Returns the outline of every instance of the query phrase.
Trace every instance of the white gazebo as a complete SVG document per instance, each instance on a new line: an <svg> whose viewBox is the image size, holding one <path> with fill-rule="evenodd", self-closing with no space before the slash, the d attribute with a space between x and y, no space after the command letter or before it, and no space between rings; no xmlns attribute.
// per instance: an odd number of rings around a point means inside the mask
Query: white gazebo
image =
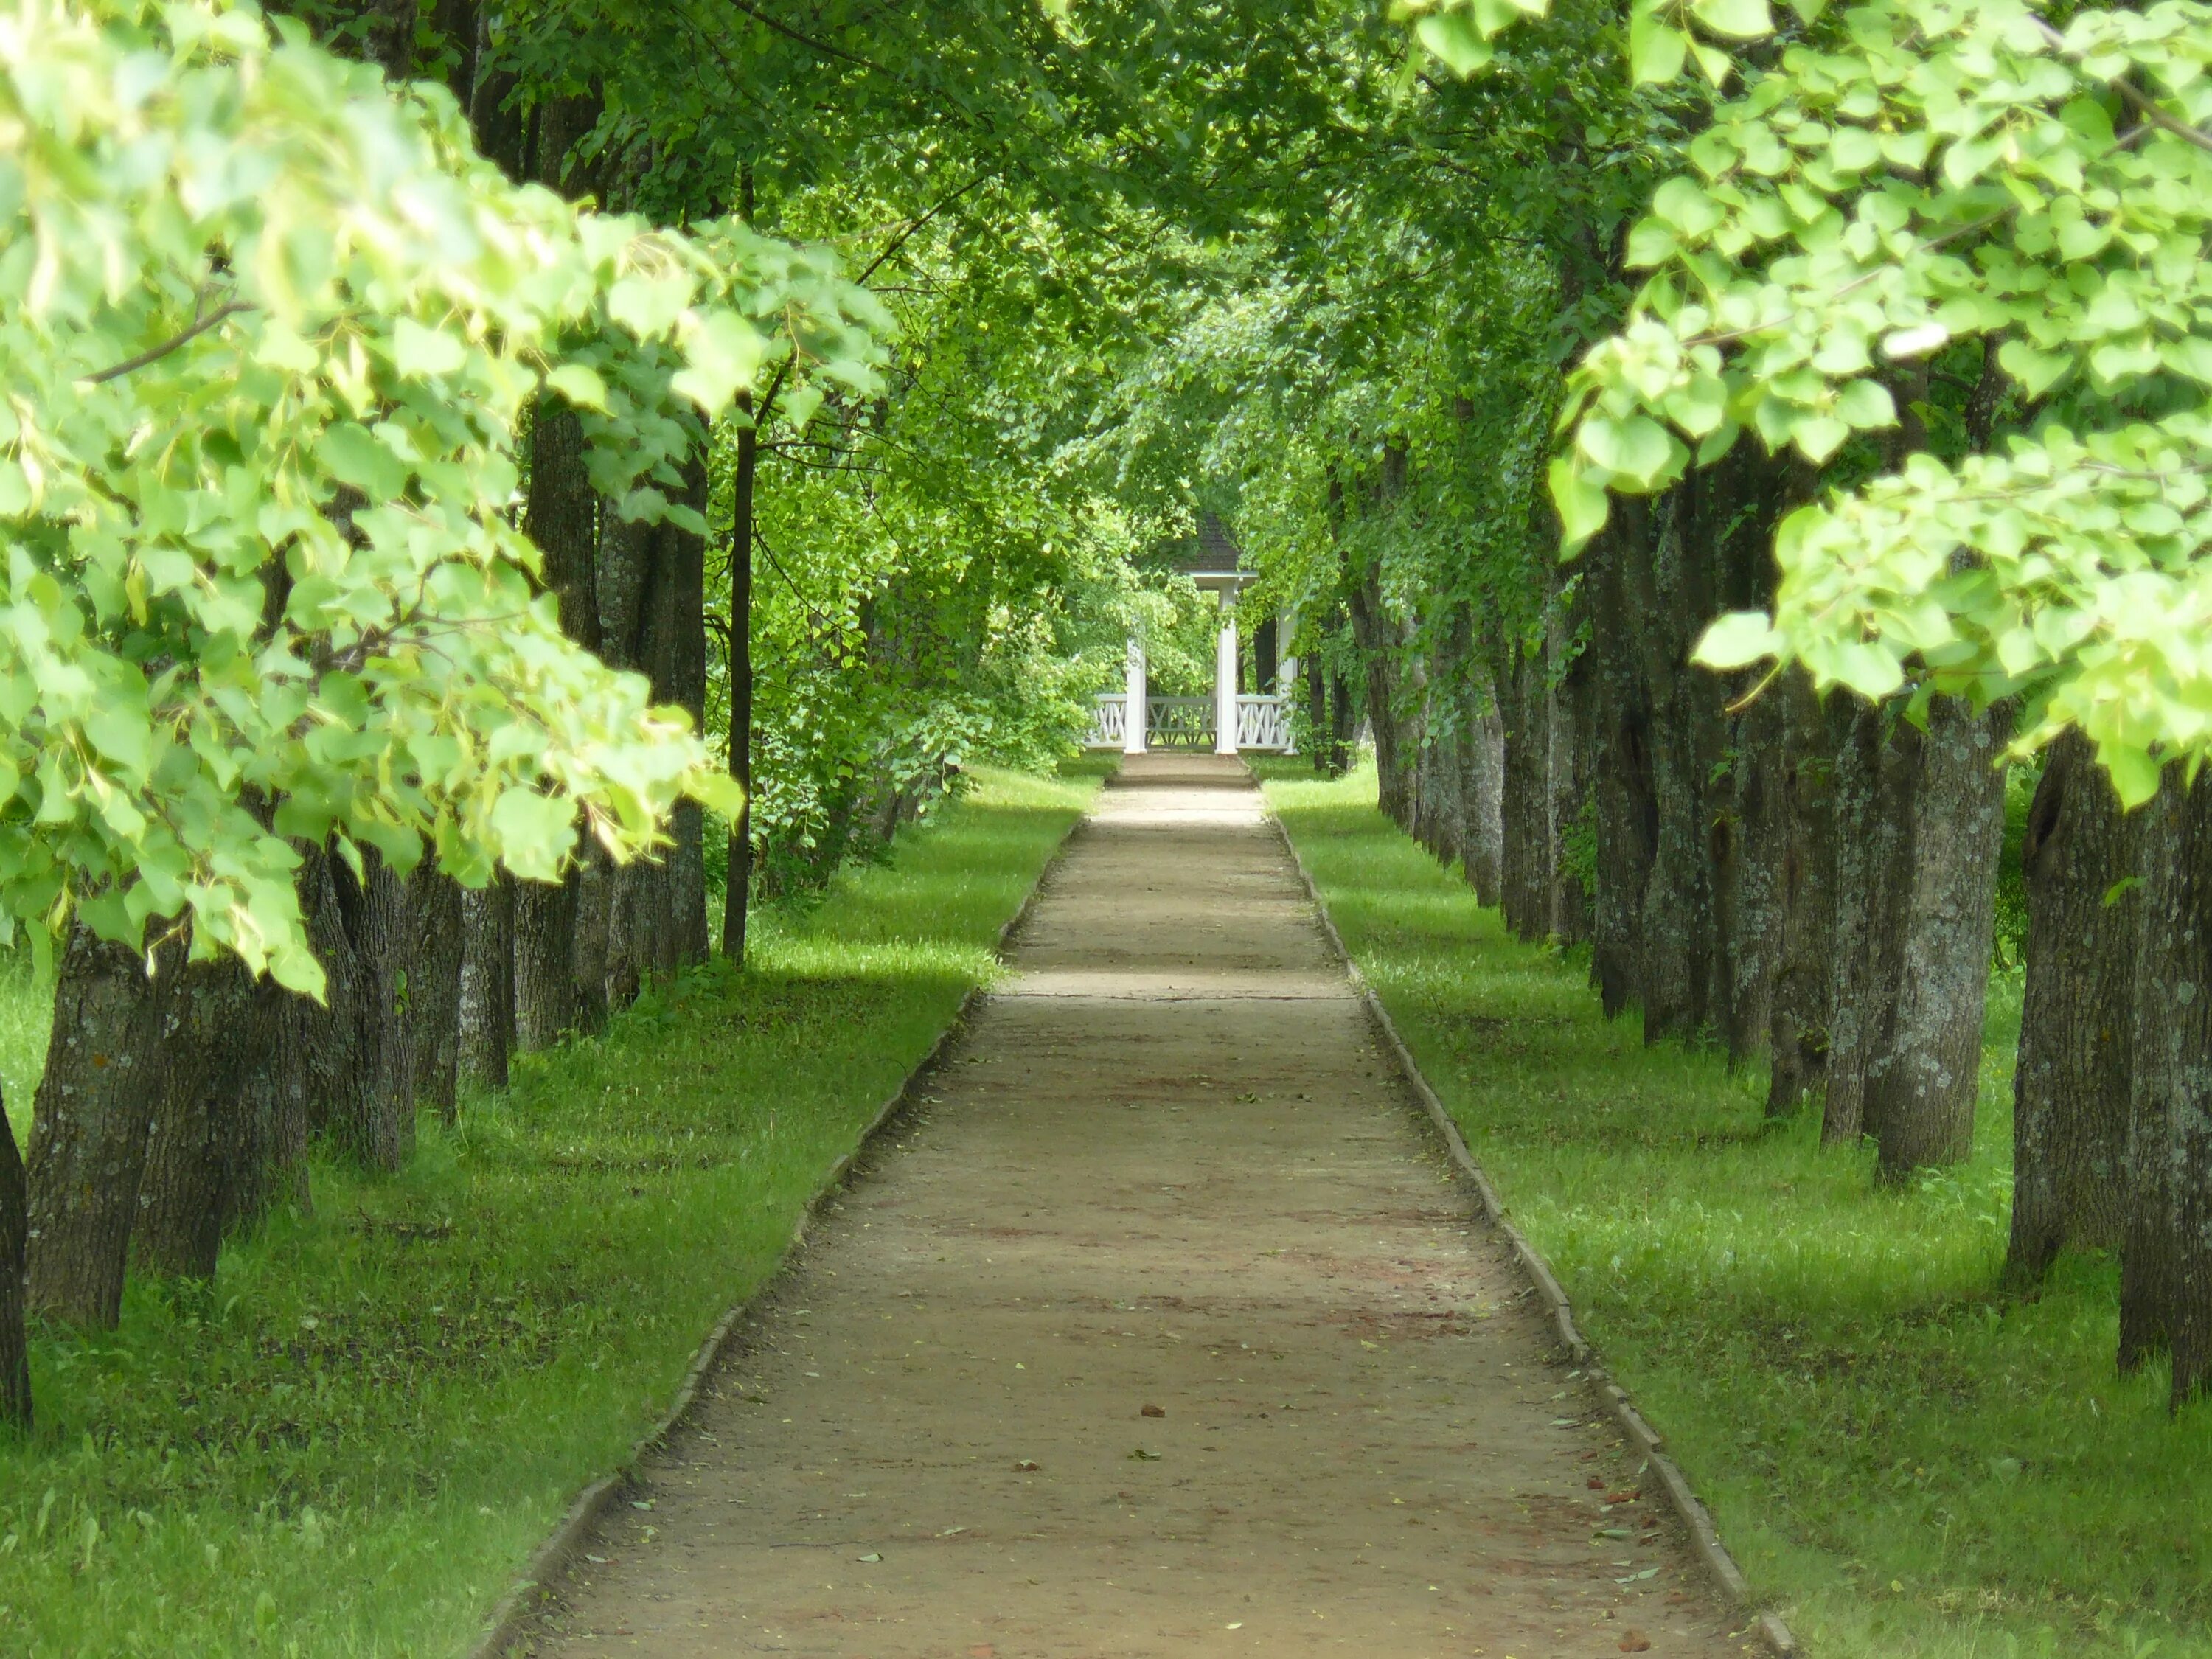
<svg viewBox="0 0 2212 1659"><path fill-rule="evenodd" d="M1212 693L1207 696L1155 696L1149 695L1146 653L1142 641L1133 636L1127 642L1125 688L1098 696L1088 746L1140 755L1154 749L1203 750L1231 757L1243 750L1292 753L1285 694L1295 684L1296 659L1275 655L1274 642L1291 636L1291 617L1272 618L1258 630L1255 679L1265 690L1246 694L1239 690L1242 658L1236 609L1237 595L1256 575L1240 568L1239 551L1213 514L1203 518L1194 550L1177 562L1202 591L1216 595L1220 615Z"/></svg>

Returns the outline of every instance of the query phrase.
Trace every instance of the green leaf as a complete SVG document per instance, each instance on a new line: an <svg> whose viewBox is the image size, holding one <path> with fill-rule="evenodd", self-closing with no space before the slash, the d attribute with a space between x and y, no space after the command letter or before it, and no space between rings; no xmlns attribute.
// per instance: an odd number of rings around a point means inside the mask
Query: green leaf
<svg viewBox="0 0 2212 1659"><path fill-rule="evenodd" d="M450 374L459 370L466 361L467 349L464 342L447 332L424 326L404 316L396 322L393 338L394 362L401 374L415 379Z"/></svg>
<svg viewBox="0 0 2212 1659"><path fill-rule="evenodd" d="M1670 82L1680 76L1690 43L1685 33L1665 21L1657 13L1639 6L1631 19L1629 27L1629 57L1635 82L1639 84Z"/></svg>
<svg viewBox="0 0 2212 1659"><path fill-rule="evenodd" d="M1571 556L1606 526L1609 513L1608 491L1587 477L1568 456L1559 456L1551 461L1547 475L1550 491L1563 526L1563 552Z"/></svg>
<svg viewBox="0 0 2212 1659"><path fill-rule="evenodd" d="M1455 9L1423 16L1416 25L1415 33L1421 45L1462 79L1487 64L1494 55L1492 47L1478 31L1473 20L1465 10Z"/></svg>
<svg viewBox="0 0 2212 1659"><path fill-rule="evenodd" d="M1773 629L1767 615L1758 611L1726 613L1708 627L1692 652L1692 660L1708 667L1724 670L1741 668L1781 654L1785 644Z"/></svg>
<svg viewBox="0 0 2212 1659"><path fill-rule="evenodd" d="M1767 0L1691 0L1690 9L1698 23L1716 33L1739 40L1762 38L1772 33L1773 24Z"/></svg>

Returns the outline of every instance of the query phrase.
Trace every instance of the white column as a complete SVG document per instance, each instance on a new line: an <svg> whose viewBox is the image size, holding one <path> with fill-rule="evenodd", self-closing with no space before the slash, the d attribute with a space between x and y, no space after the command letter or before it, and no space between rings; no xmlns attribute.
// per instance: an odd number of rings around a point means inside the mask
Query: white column
<svg viewBox="0 0 2212 1659"><path fill-rule="evenodd" d="M1126 664L1125 741L1122 748L1125 754L1135 755L1146 753L1148 715L1147 662L1144 645L1133 635L1127 641Z"/></svg>
<svg viewBox="0 0 2212 1659"><path fill-rule="evenodd" d="M1233 591L1224 588L1220 595L1222 620L1217 649L1217 744L1215 753L1230 757L1237 754L1237 675L1238 637L1235 617Z"/></svg>
<svg viewBox="0 0 2212 1659"><path fill-rule="evenodd" d="M1283 610L1277 618L1278 663L1274 690L1281 700L1281 712L1285 738L1285 754L1296 754L1294 742L1291 740L1291 712L1296 699L1299 663L1288 648L1296 634L1297 613L1294 607Z"/></svg>

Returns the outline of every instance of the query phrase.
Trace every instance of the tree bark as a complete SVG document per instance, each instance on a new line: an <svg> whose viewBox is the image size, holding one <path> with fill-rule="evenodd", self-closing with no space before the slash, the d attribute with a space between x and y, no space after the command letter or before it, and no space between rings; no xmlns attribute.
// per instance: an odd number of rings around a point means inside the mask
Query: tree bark
<svg viewBox="0 0 2212 1659"><path fill-rule="evenodd" d="M606 853L596 842L586 841L581 848L579 865L568 882L574 891L570 944L574 1029L588 1036L605 1031L609 1012L610 921L616 870Z"/></svg>
<svg viewBox="0 0 2212 1659"><path fill-rule="evenodd" d="M732 512L730 545L730 601L727 648L730 706L727 767L744 796L730 826L721 954L740 966L745 959L746 930L752 875L751 771L754 678L751 651L752 550L757 460L757 429L749 425L738 430L732 489ZM739 394L740 411L750 415L750 396Z"/></svg>
<svg viewBox="0 0 2212 1659"><path fill-rule="evenodd" d="M2172 1354L2170 1402L2175 1408L2212 1390L2212 775L2201 775L2191 787L2170 768L2158 795L2140 814L2141 923L2135 993L2127 1221L2123 1250L2118 1360L2122 1372L2132 1371L2160 1349Z"/></svg>
<svg viewBox="0 0 2212 1659"><path fill-rule="evenodd" d="M1504 726L1489 671L1471 664L1463 716L1468 723L1465 813L1468 824L1465 873L1480 903L1494 906L1501 903L1504 865L1505 749Z"/></svg>
<svg viewBox="0 0 2212 1659"><path fill-rule="evenodd" d="M1569 838L1583 833L1590 803L1590 745L1584 720L1589 700L1590 665L1581 639L1588 605L1578 584L1571 602L1562 605L1556 594L1547 639L1549 817L1551 827L1550 933L1568 944L1580 943L1592 937L1592 896L1579 867L1568 855Z"/></svg>
<svg viewBox="0 0 2212 1659"><path fill-rule="evenodd" d="M1657 845L1658 821L1652 776L1650 709L1636 635L1635 605L1628 566L1643 556L1638 545L1650 532L1651 504L1640 499L1616 501L1613 521L1585 553L1593 622L1591 668L1595 727L1591 734L1596 848L1591 975L1607 1018L1617 1017L1641 999L1645 897Z"/></svg>
<svg viewBox="0 0 2212 1659"><path fill-rule="evenodd" d="M462 890L462 951L458 981L456 1051L459 1078L472 1087L504 1091L509 1082L509 1057L515 1045L515 996L514 980L516 958L513 881L502 873L482 890Z"/></svg>
<svg viewBox="0 0 2212 1659"><path fill-rule="evenodd" d="M515 1047L518 1052L533 1052L555 1045L575 1024L575 978L573 943L575 928L576 883L517 882L513 886L514 988Z"/></svg>
<svg viewBox="0 0 2212 1659"><path fill-rule="evenodd" d="M27 1170L26 1302L31 1310L52 1319L110 1330L118 1322L130 1235L135 1223L151 1126L161 1085L159 1039L167 986L148 977L140 951L99 939L82 925L73 929L60 965L46 1067L36 1093Z"/></svg>
<svg viewBox="0 0 2212 1659"><path fill-rule="evenodd" d="M403 1166L415 1146L416 1047L410 992L416 965L416 929L408 885L374 849L362 849L359 878L342 858L327 860L339 917L353 951L354 1085L333 1097L328 1129L336 1146L364 1169L392 1173Z"/></svg>
<svg viewBox="0 0 2212 1659"><path fill-rule="evenodd" d="M2062 1247L2118 1245L2127 1211L2126 1175L2139 897L2120 887L2133 872L2130 828L2118 796L2086 739L2070 731L2049 747L2029 813L2022 853L2028 923L2026 977L2014 1082L2014 1191L2006 1277L2019 1286L2039 1282Z"/></svg>
<svg viewBox="0 0 2212 1659"><path fill-rule="evenodd" d="M1835 969L1829 1018L1830 1046L1822 1136L1825 1144L1853 1143L1873 1127L1868 1117L1868 1088L1873 1066L1889 1041L1901 963L1902 922L1912 811L1920 765L1921 734L1887 707L1855 705L1847 733L1838 751L1834 804L1837 883Z"/></svg>
<svg viewBox="0 0 2212 1659"><path fill-rule="evenodd" d="M414 1073L417 1101L437 1112L441 1122L450 1127L457 1120L460 977L464 950L461 887L426 857L409 883L416 932L416 964L409 981L408 998L415 1039Z"/></svg>
<svg viewBox="0 0 2212 1659"><path fill-rule="evenodd" d="M1504 758L1501 810L1501 909L1505 923L1516 938L1540 941L1549 932L1553 866L1549 766L1551 738L1542 665L1516 640L1506 640L1493 659L1492 682L1500 690Z"/></svg>
<svg viewBox="0 0 2212 1659"><path fill-rule="evenodd" d="M1853 708L1840 695L1824 707L1807 675L1793 670L1768 694L1780 699L1783 730L1778 775L1784 824L1780 883L1780 942L1771 1006L1769 1118L1784 1115L1826 1084L1837 951L1836 769L1838 748L1848 732Z"/></svg>
<svg viewBox="0 0 2212 1659"><path fill-rule="evenodd" d="M251 1229L278 1204L290 1204L307 1214L312 1206L307 1162L309 1135L306 1030L315 1006L265 977L255 984L248 1008L247 1058L239 1083L238 1133L224 1139L222 1151L230 1164L223 1182L225 1232Z"/></svg>
<svg viewBox="0 0 2212 1659"><path fill-rule="evenodd" d="M1878 1175L1885 1182L1899 1183L1917 1168L1962 1161L1971 1154L1993 933L1995 880L2003 836L2004 772L2000 761L2010 714L2002 707L1978 714L1956 697L1937 696L1930 703L1914 810L1895 1009L1888 1043L1869 1075L1868 1113L1878 1146Z"/></svg>
<svg viewBox="0 0 2212 1659"><path fill-rule="evenodd" d="M33 1427L33 1407L29 1375L25 1304L27 1191L25 1170L3 1105L0 1101L0 1424L22 1433Z"/></svg>
<svg viewBox="0 0 2212 1659"><path fill-rule="evenodd" d="M159 1276L206 1279L214 1275L223 1232L234 1206L227 1188L242 1161L233 1149L254 1139L253 1126L242 1110L246 1071L263 1057L253 1053L255 984L236 957L226 957L184 964L166 992L158 1048L161 1085L139 1191L131 1250L139 1268Z"/></svg>
<svg viewBox="0 0 2212 1659"><path fill-rule="evenodd" d="M1711 834L1722 997L1719 1021L1731 1064L1769 1057L1776 982L1783 951L1785 908L1784 889L1790 829L1789 788L1782 771L1787 737L1784 694L1778 687L1754 698L1730 719L1727 773L1718 787Z"/></svg>

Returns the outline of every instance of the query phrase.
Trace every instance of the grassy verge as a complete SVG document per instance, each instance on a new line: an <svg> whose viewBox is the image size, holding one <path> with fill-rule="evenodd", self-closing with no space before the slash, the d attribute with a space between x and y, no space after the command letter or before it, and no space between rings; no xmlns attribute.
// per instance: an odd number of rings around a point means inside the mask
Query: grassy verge
<svg viewBox="0 0 2212 1659"><path fill-rule="evenodd" d="M134 1284L118 1333L87 1340L47 1333L35 1340L34 1379L44 1420L33 1443L0 1449L0 1650L13 1655L432 1656L464 1652L489 1607L578 1488L616 1462L665 1407L696 1344L722 1311L773 1272L802 1205L994 963L993 943L1096 785L1091 777L1045 780L987 772L974 792L899 842L888 863L844 872L818 905L762 915L751 972L696 969L621 1016L604 1039L574 1043L526 1063L507 1097L468 1101L456 1133L432 1133L400 1177L373 1182L319 1167L314 1216L288 1215L228 1254L213 1285L182 1294ZM1 990L0 1073L22 1100L38 1068L34 981L19 974Z"/></svg>
<svg viewBox="0 0 2212 1659"><path fill-rule="evenodd" d="M1497 915L1376 812L1371 772L1324 784L1294 763L1261 763L1268 791L1346 941L1519 1223L1556 1267L1586 1331L1672 1445L1762 1598L1782 1608L1814 1656L2212 1656L2212 1409L2167 1418L2162 1376L2115 1380L2116 1272L2104 1259L2069 1260L2038 1301L2008 1301L1994 1291L2009 1218L2009 1061L2020 1018L2018 980L2000 979L1991 1004L1975 1157L1900 1194L1873 1190L1870 1153L1821 1148L1811 1114L1774 1127L1762 1121L1763 1076L1729 1073L1719 1056L1670 1044L1645 1048L1635 1018L1606 1024L1578 960L1511 940Z"/></svg>

